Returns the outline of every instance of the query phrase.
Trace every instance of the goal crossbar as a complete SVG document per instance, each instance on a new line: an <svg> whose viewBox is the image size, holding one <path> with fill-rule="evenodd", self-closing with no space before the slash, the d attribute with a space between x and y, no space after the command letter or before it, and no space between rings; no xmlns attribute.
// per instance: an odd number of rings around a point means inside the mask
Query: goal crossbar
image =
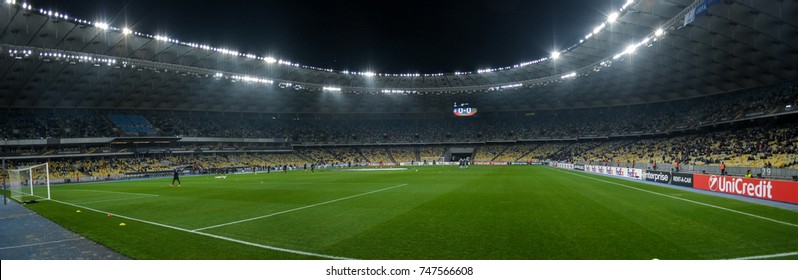
<svg viewBox="0 0 798 280"><path fill-rule="evenodd" d="M45 168L49 170L49 164L47 163L42 163L44 164L39 164L25 167L16 169L7 169L8 172L14 171L15 172L23 171L39 167L44 166L45 166Z"/></svg>

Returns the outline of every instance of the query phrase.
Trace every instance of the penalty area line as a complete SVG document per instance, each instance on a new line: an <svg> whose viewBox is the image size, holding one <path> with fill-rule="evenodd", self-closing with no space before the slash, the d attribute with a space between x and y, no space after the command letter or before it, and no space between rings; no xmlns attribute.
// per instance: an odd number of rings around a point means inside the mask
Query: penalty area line
<svg viewBox="0 0 798 280"><path fill-rule="evenodd" d="M619 183L605 180L598 178L561 170L554 168L554 170L572 175L595 180L628 188L652 194L670 198L704 206L726 211L759 219L781 224L794 227L798 227L798 224L795 224L753 214L719 206L711 204L701 202L679 197L643 189Z"/></svg>
<svg viewBox="0 0 798 280"><path fill-rule="evenodd" d="M340 260L356 260L352 258L315 253L290 249L260 244L223 236L200 232L178 227L155 222L112 213L112 214L117 217L134 221L152 225L171 229L183 232L190 233L213 238L232 242L250 246L269 250L295 254L300 255L315 257ZM110 213L105 211L104 211L80 205L62 201L51 199L49 200L55 202L62 204L85 209L91 211L103 214Z"/></svg>
<svg viewBox="0 0 798 280"><path fill-rule="evenodd" d="M738 258L726 259L727 260L749 260L768 259L782 257L793 256L798 255L798 252L786 252L784 253L773 254L767 255L751 256Z"/></svg>
<svg viewBox="0 0 798 280"><path fill-rule="evenodd" d="M394 186L390 187L359 194L345 197L323 202L291 209L286 210L273 213L251 218L220 224L201 228L195 229L191 231L200 231L215 228L256 220L275 216L305 209L323 205L367 195L384 191L401 187L408 185L409 184L401 184Z"/></svg>

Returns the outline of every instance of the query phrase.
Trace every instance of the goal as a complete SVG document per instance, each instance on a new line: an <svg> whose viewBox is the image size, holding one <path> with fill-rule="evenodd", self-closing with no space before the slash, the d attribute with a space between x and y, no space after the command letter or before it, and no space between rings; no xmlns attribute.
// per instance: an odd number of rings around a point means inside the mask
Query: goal
<svg viewBox="0 0 798 280"><path fill-rule="evenodd" d="M422 163L426 162L428 165L432 165L434 161L436 164L440 164L446 161L444 157L420 157Z"/></svg>
<svg viewBox="0 0 798 280"><path fill-rule="evenodd" d="M7 186L9 196L13 199L21 202L33 200L47 199L51 199L50 189L49 166L48 162L43 164L35 165L18 169L8 170L8 179Z"/></svg>

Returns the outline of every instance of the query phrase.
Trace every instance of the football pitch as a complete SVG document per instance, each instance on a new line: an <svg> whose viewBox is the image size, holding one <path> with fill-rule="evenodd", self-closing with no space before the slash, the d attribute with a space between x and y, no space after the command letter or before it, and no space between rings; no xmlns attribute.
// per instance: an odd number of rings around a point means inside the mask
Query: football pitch
<svg viewBox="0 0 798 280"><path fill-rule="evenodd" d="M740 258L798 259L798 212L721 197L542 166L472 166L465 170L452 165L429 167L411 167L406 171L283 173L236 174L220 179L209 176L183 177L182 187L169 187L172 178L56 186L52 188L52 200L27 205L33 210L69 229L134 259L470 259L474 260L607 259L728 259Z"/></svg>

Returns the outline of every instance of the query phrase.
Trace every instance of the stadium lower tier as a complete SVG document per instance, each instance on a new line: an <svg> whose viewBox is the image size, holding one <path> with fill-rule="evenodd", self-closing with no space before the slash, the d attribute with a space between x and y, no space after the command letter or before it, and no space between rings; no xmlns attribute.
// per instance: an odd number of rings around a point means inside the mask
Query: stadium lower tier
<svg viewBox="0 0 798 280"><path fill-rule="evenodd" d="M269 167L287 166L304 170L311 165L331 166L374 165L395 165L411 163L427 163L458 160L464 158L479 162L507 162L520 163L550 161L561 161L643 168L651 168L655 163L662 167L669 167L677 162L683 165L727 167L795 169L798 165L798 127L794 121L780 124L772 123L679 134L643 137L626 137L614 139L584 139L580 140L495 143L476 143L405 145L297 146L269 152L249 143L204 145L171 143L169 147L159 147L157 152L144 153L132 152L130 148L88 147L46 147L30 151L31 147L16 147L27 151L29 156L14 156L7 159L7 168L12 169L49 161L51 178L76 180L120 178L125 175L166 171L178 167L195 172L227 172L241 170L265 170Z"/></svg>

